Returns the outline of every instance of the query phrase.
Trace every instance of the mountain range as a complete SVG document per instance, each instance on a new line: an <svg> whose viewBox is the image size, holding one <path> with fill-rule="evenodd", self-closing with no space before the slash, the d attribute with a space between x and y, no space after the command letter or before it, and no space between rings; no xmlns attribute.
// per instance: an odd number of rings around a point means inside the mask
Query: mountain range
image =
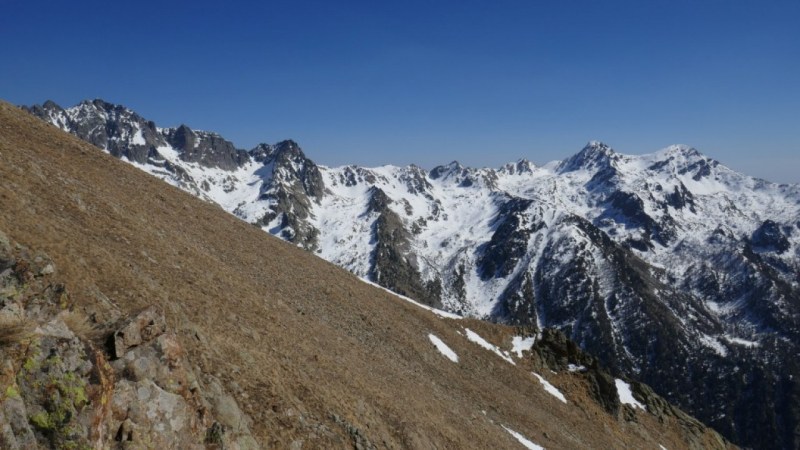
<svg viewBox="0 0 800 450"><path fill-rule="evenodd" d="M242 150L217 134L185 127L162 128L124 107L95 99L64 110L52 102L25 108L38 117L171 184L214 204L255 226L311 252L389 290L462 316L490 320L534 331L557 329L599 359L613 374L641 380L739 445L767 448L796 448L800 446L800 366L800 186L771 183L743 175L687 146L673 146L649 155L621 155L602 142L591 142L574 156L540 166L524 159L498 168L467 168L456 162L426 170L419 167L327 167L313 163L293 140Z"/></svg>
<svg viewBox="0 0 800 450"><path fill-rule="evenodd" d="M12 450L46 448L138 449L471 448L583 449L598 448L734 449L732 444L634 379L611 375L601 363L556 329L532 330L457 316L398 296L240 220L216 206L173 187L0 100L0 448Z"/></svg>

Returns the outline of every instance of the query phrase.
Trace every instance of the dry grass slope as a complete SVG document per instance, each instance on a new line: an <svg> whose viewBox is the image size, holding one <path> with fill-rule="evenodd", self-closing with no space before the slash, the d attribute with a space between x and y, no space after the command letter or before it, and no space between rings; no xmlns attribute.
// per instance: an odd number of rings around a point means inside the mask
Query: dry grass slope
<svg viewBox="0 0 800 450"><path fill-rule="evenodd" d="M365 438L380 448L520 448L520 444L500 426L504 425L549 448L681 448L686 445L675 428L640 413L636 423L615 419L586 397L585 388L566 374L552 377L573 401L564 405L545 392L527 370L509 364L458 335L463 323L444 320L368 285L340 269L240 221L216 207L173 188L28 115L9 104L0 102L0 228L16 241L47 251L85 314L108 322L112 303L127 313L154 304L165 311L170 327L178 331L193 363L202 371L217 374L254 421L253 432L265 448L286 448L293 444L308 448L352 447L355 440ZM497 343L510 339L512 329L470 322L470 327ZM461 357L458 364L451 363L436 351L427 336L435 333Z"/></svg>

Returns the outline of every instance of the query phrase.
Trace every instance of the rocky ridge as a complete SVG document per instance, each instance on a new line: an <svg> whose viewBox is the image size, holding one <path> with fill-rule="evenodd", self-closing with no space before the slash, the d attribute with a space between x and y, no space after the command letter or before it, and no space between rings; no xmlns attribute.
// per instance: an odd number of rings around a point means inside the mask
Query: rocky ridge
<svg viewBox="0 0 800 450"><path fill-rule="evenodd" d="M793 361L800 338L800 192L798 185L779 185L741 175L687 146L675 146L644 156L622 155L601 142L591 142L575 156L540 167L524 160L495 169L470 169L455 162L426 171L418 167L324 167L313 164L292 141L272 146L264 144L244 153L235 169L222 168L216 152L188 162L185 151L153 140L142 169L217 204L241 218L394 291L466 316L537 328L556 327L604 362L614 374L631 376L656 386L658 392L713 426L738 443L754 446L773 441L773 448L795 448L799 443L796 431L800 423L798 373ZM30 111L78 137L102 135L98 128L78 125L79 111L94 108L98 118L117 108L95 100L64 111L50 103Z"/></svg>

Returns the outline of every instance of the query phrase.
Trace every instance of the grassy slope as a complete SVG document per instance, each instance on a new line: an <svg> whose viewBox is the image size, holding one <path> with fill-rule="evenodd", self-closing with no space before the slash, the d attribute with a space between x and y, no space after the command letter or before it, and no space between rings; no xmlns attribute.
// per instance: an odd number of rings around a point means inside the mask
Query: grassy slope
<svg viewBox="0 0 800 450"><path fill-rule="evenodd" d="M380 447L451 448L520 448L519 444L499 426L504 424L547 448L657 448L657 442L674 449L682 446L675 432L642 413L637 427L611 417L586 397L582 386L567 375L551 376L575 400L565 406L547 394L526 370L512 366L457 334L463 323L442 319L357 280L353 275L240 221L216 207L169 186L28 115L9 104L0 102L0 228L14 239L47 252L56 262L60 274L82 306L103 320L103 297L129 312L154 303L164 309L171 326L178 330L193 362L203 370L218 373L231 389L254 421L253 431L265 447L284 447L298 439L313 447L339 446L352 442L347 430L331 418L335 413ZM439 354L426 337L432 332L446 342L462 359L456 365ZM475 323L490 335L509 338L510 329Z"/></svg>

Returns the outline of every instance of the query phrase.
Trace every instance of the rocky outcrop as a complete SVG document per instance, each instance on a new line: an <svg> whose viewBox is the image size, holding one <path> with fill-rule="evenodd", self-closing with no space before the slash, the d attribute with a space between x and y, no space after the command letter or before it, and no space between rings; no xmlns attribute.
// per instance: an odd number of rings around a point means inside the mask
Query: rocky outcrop
<svg viewBox="0 0 800 450"><path fill-rule="evenodd" d="M499 211L493 222L495 230L488 242L478 249L477 269L482 279L501 278L508 276L527 252L529 238L532 233L542 228L544 224L529 217L526 213L534 201L520 198L500 199L501 205Z"/></svg>
<svg viewBox="0 0 800 450"><path fill-rule="evenodd" d="M167 327L163 313L151 307L131 316L107 323L94 323L73 303L66 286L54 282L56 268L47 256L12 243L0 231L0 365L0 448L12 450L33 448L94 449L206 448L237 449L259 448L249 432L250 421L217 378L194 371L178 336Z"/></svg>
<svg viewBox="0 0 800 450"><path fill-rule="evenodd" d="M263 184L259 196L259 201L267 202L271 205L266 213L255 221L257 225L270 228L272 233L277 234L289 241L297 244L308 250L316 250L318 243L319 230L309 223L312 213L312 203L319 203L324 192L324 183L318 166L306 157L298 145L294 141L288 140L271 147L262 143L249 153L269 171L270 175Z"/></svg>
<svg viewBox="0 0 800 450"><path fill-rule="evenodd" d="M791 233L791 228L787 227L787 231L782 230L780 226L775 222L771 220L765 220L762 224L753 234L751 239L752 245L766 251L773 251L778 254L782 254L790 249L790 243L786 235Z"/></svg>
<svg viewBox="0 0 800 450"><path fill-rule="evenodd" d="M534 361L543 368L560 372L567 371L582 378L588 384L590 395L611 415L626 421L636 422L636 416L631 406L621 403L614 375L603 366L598 359L581 350L577 343L568 339L563 333L552 329L544 329L541 333L531 349ZM640 382L628 380L634 399L644 405L648 413L654 415L660 423L673 422L683 431L688 448L700 450L709 447L709 438L715 447L724 448L729 445L721 435L656 394L650 386Z"/></svg>
<svg viewBox="0 0 800 450"><path fill-rule="evenodd" d="M381 189L373 187L370 191L370 199L367 212L377 215L373 227L373 239L375 243L372 259L370 277L378 283L396 292L422 301L429 305L441 307L439 300L441 293L441 284L439 280L423 281L418 266L416 257L410 250L410 234L405 228L399 216L388 207L393 202Z"/></svg>
<svg viewBox="0 0 800 450"><path fill-rule="evenodd" d="M163 130L164 138L172 147L180 152L181 159L187 162L194 162L206 167L215 167L225 170L232 171L251 160L248 151L236 149L233 144L215 133L196 131L183 124L178 127Z"/></svg>

